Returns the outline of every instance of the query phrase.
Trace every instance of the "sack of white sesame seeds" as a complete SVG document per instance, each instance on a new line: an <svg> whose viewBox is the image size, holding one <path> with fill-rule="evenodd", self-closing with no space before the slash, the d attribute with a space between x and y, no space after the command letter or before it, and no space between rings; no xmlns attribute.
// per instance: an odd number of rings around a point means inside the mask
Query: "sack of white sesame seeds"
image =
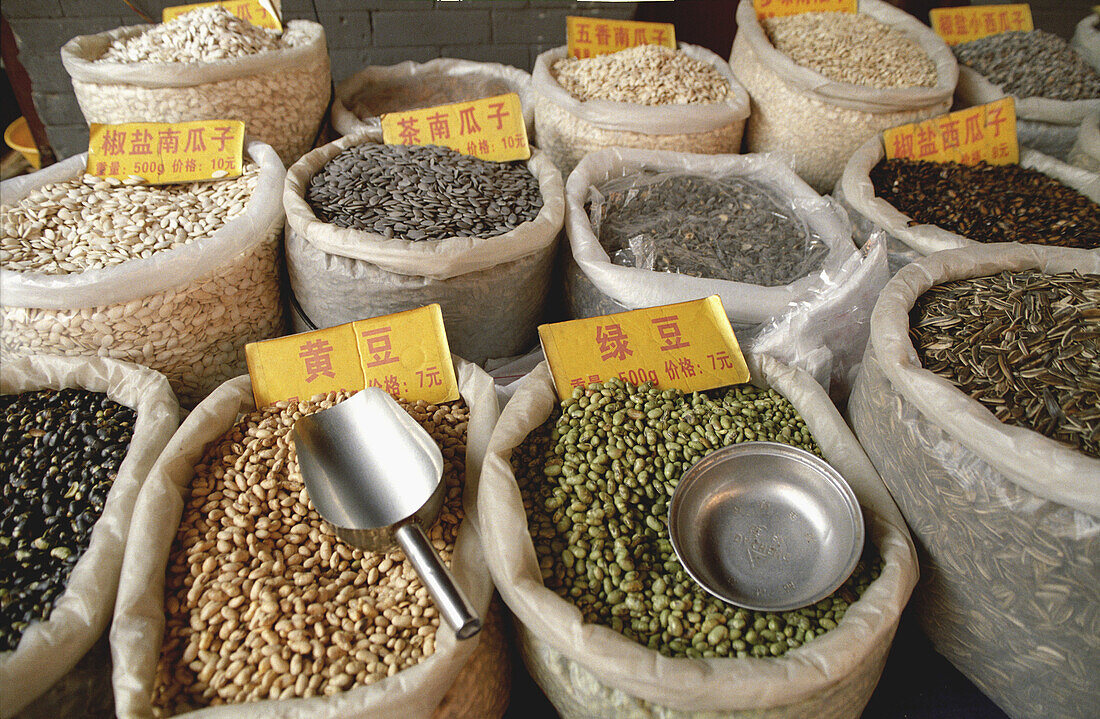
<svg viewBox="0 0 1100 719"><path fill-rule="evenodd" d="M738 29L729 59L734 75L748 89L753 109L745 129L745 151L756 153L782 151L793 156L795 171L818 192L828 192L839 177L850 154L865 141L887 128L925 119L948 110L958 75L957 63L950 50L932 30L908 14L880 0L861 0L859 13L884 24L915 43L935 68L935 85L928 86L875 87L833 80L811 68L800 65L773 45L755 11L752 0L741 0L736 13ZM836 62L845 63L843 55Z"/></svg>
<svg viewBox="0 0 1100 719"><path fill-rule="evenodd" d="M61 228L74 233L63 243L55 238L56 254L73 261L66 267L16 271L17 261L9 255L0 271L4 291L0 305L0 358L39 353L75 356L107 356L148 366L166 375L184 406L193 406L220 383L245 371L244 344L282 334L283 322L278 266L284 217L280 198L286 171L272 147L253 140L246 145L249 178L168 186L122 186L115 181L98 190L87 175L81 187L101 202L74 201L61 190L50 190L53 183L80 182L86 166L86 153L32 174L3 182L4 221L0 235L8 251L21 250L62 235ZM124 217L110 208L127 198L134 198ZM84 261L99 251L107 260ZM129 248L125 256L118 254L124 241Z"/></svg>
<svg viewBox="0 0 1100 719"><path fill-rule="evenodd" d="M61 48L62 61L70 76L83 116L88 123L175 122L211 119L244 120L249 135L273 146L285 164L290 164L310 148L324 118L330 96L331 78L324 29L319 23L302 20L288 21L281 35L220 14L218 9L204 8L181 15L167 24L125 26L100 34L74 37ZM140 51L125 47L139 43Z"/></svg>
<svg viewBox="0 0 1100 719"><path fill-rule="evenodd" d="M685 92L679 103L663 98L658 105L643 104L638 101L601 99L598 94L590 99L579 99L562 85L554 69L557 63L566 59L567 48L563 46L543 52L536 60L532 75L532 88L535 98L535 127L539 145L566 177L586 153L610 146L632 147L712 154L739 153L744 125L749 113L749 97L720 57L702 47L681 43L677 52L689 68L712 68L716 74L702 83L707 91L711 82L725 85L725 94L720 100L688 102L694 89L685 90L666 79L661 86L670 93ZM629 78L615 70L595 79L602 81L603 93L612 86L625 88L619 91L625 98L652 92L651 85L638 82L628 83ZM580 62L607 63L609 55L585 59ZM627 65L625 73L641 72ZM677 72L692 73L697 71L686 69Z"/></svg>
<svg viewBox="0 0 1100 719"><path fill-rule="evenodd" d="M249 376L242 376L224 383L188 416L153 469L134 508L133 532L146 540L126 554L110 638L116 711L121 719L149 719L174 708L153 704L153 697L167 698L183 716L242 719L277 716L283 719L335 719L369 717L381 719L498 719L508 703L510 664L499 620L490 609L493 587L473 521L460 520L448 563L454 576L483 620L483 630L473 638L459 641L444 622L433 632L434 651L385 676L390 663L414 638L431 604L423 587L402 595L402 585L415 584L399 549L384 554L358 551L336 539L310 511L296 521L309 532L298 534L267 520L267 515L286 517L305 490L294 490L289 503L279 500L245 530L222 525L223 536L248 534L247 549L235 550L221 542L188 546L257 566L230 596L204 586L225 582L234 567L212 556L192 566L203 576L192 585L175 586L168 575L179 561L192 561L180 550L179 527L184 521L212 527L271 483L288 481L294 470L273 469L271 455L249 455L287 479L256 481L246 495L237 493L244 475L216 480L198 473L205 462L215 466L219 446L242 451L259 440L276 452L289 450L287 415L274 415L257 431L231 446L221 438L255 408ZM438 443L444 434L444 482L455 475L438 522L426 532L434 545L441 525L453 523L455 502L472 514L485 449L498 413L492 379L476 366L455 358L459 389L467 409L466 426L449 424L430 431ZM197 610L180 618L181 591L221 605L212 608L238 620L211 619L216 612ZM309 558L286 548L286 541L311 542L323 531L328 539ZM338 593L322 584L299 583L300 578L316 570L325 580L345 583ZM376 671L371 663L382 665L382 676L373 674L369 683L339 681L336 676ZM273 581L260 565L268 560L287 563L276 575L297 581ZM201 512L191 500L200 492L222 508ZM191 700L185 702L163 685L178 672L175 686ZM287 602L287 612L263 609L270 601ZM345 593L367 588L377 603L360 594L346 600ZM432 423L446 408L421 410ZM342 570L344 555L364 557ZM308 635L294 630L311 617ZM165 642L195 645L180 652ZM466 430L464 463L459 445Z"/></svg>
<svg viewBox="0 0 1100 719"><path fill-rule="evenodd" d="M136 411L137 415L127 453L115 477L102 512L94 526L87 549L74 566L64 591L56 601L47 620L29 624L14 651L0 652L0 717L11 717L29 705L37 712L48 711L32 704L73 668L109 626L135 499L153 465L178 425L178 404L164 376L140 366L104 358L74 358L39 355L4 361L0 367L0 394L14 394L45 389L78 388L107 394L108 398Z"/></svg>
<svg viewBox="0 0 1100 719"><path fill-rule="evenodd" d="M380 116L386 113L460 102L514 92L519 95L529 142L535 144L530 74L518 68L497 63L479 62L453 58L437 58L424 63L409 61L387 66L371 65L337 84L330 117L333 129L342 136L370 128L380 129Z"/></svg>

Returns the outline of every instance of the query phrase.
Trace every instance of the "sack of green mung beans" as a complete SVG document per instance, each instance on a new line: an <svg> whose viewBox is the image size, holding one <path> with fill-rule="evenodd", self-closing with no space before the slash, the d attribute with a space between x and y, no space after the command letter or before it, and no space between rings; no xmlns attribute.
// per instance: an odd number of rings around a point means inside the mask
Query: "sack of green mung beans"
<svg viewBox="0 0 1100 719"><path fill-rule="evenodd" d="M1083 18L1077 25L1070 46L1091 65L1095 68L1100 69L1100 31L1098 27L1100 23L1100 15L1094 12Z"/></svg>
<svg viewBox="0 0 1100 719"><path fill-rule="evenodd" d="M833 194L848 210L857 227L857 234L877 227L887 232L892 270L932 252L987 243L1014 242L1093 249L1100 246L1100 175L1062 162L1031 149L1021 148L1019 165L973 166L902 159L887 160L881 136L868 141L852 155ZM990 222L988 217L998 217L998 222Z"/></svg>
<svg viewBox="0 0 1100 719"><path fill-rule="evenodd" d="M1100 698L1096 670L1100 649L1100 576L1095 569L1100 558L1100 378L1095 313L1100 294L1100 253L1062 248L1001 245L938 252L900 270L883 291L873 315L868 350L849 405L853 428L893 495L921 547L921 582L914 595L917 616L934 646L1012 717L1093 717Z"/></svg>
<svg viewBox="0 0 1100 719"><path fill-rule="evenodd" d="M578 391L559 407L545 362L526 378L504 409L489 445L479 487L476 518L490 569L506 605L515 614L520 647L530 671L564 718L719 717L858 717L879 679L901 612L916 581L916 557L905 524L871 465L825 392L812 378L769 357L749 355L753 383L694 395L632 387L617 380ZM669 495L679 473L702 454L689 444L720 446L752 437L791 444L820 454L845 477L863 507L870 541L852 577L831 597L800 611L766 614L739 609L709 596L687 576L673 553L666 527ZM587 484L578 484L574 460L596 450ZM622 419L622 409L641 419ZM640 443L654 448L634 454Z"/></svg>
<svg viewBox="0 0 1100 719"><path fill-rule="evenodd" d="M540 147L566 177L586 153L610 146L632 147L712 154L735 153L740 151L742 132L750 110L748 97L723 60L704 48L682 43L677 50L656 45L646 45L588 58L570 58L564 45L541 53L536 60L532 76L532 88L535 98L535 127Z"/></svg>
<svg viewBox="0 0 1100 719"><path fill-rule="evenodd" d="M704 155L612 147L587 155L569 177L566 194L567 232L571 248L564 270L565 305L574 318L690 300L718 294L740 340L747 345L762 341L783 360L808 370L840 399L847 395L848 375L863 354L870 311L886 278L885 250L873 243L862 254L854 245L847 216L832 200L819 196L777 156ZM775 321L791 314L781 328Z"/></svg>
<svg viewBox="0 0 1100 719"><path fill-rule="evenodd" d="M0 364L0 472L3 500L0 510L0 553L4 569L0 581L0 716L9 718L45 693L89 651L110 623L134 501L152 466L178 425L178 404L164 376L148 369L106 358L73 358L39 355L7 360Z"/></svg>
<svg viewBox="0 0 1100 719"><path fill-rule="evenodd" d="M531 95L531 76L526 71L507 65L450 58L437 58L424 63L409 61L387 66L370 66L343 80L336 87L330 122L339 135L353 134L367 128L380 128L380 116L386 113L465 101L515 92L519 95L529 140L534 144L533 105Z"/></svg>
<svg viewBox="0 0 1100 719"><path fill-rule="evenodd" d="M1075 139L1078 126L1087 114L1100 109L1100 72L1058 36L1042 30L1005 32L956 45L952 48L959 61L959 78L955 96L958 107L969 107L995 101L1007 96L1014 97L1018 136L1021 144L1061 160L1065 159Z"/></svg>
<svg viewBox="0 0 1100 719"><path fill-rule="evenodd" d="M222 382L245 371L244 344L280 335L283 329L278 264L283 221L281 194L286 171L272 147L255 141L247 143L245 167L240 177L216 181L154 186L85 176L86 153L35 173L3 182L0 233L0 281L5 289L0 303L0 354L2 358L39 353L75 356L106 356L145 365L166 375L182 404L192 406Z"/></svg>
<svg viewBox="0 0 1100 719"><path fill-rule="evenodd" d="M1076 139L1067 158L1068 163L1092 172L1100 172L1100 110L1089 114L1082 122L1078 130Z"/></svg>
<svg viewBox="0 0 1100 719"><path fill-rule="evenodd" d="M863 142L888 128L929 118L949 109L959 70L951 51L932 30L904 12L880 0L862 0L858 13L809 13L758 21L752 0L741 0L736 15L738 29L729 58L733 73L748 91L753 104L745 130L746 152L785 151L794 158L796 173L819 192L829 192L844 168L846 160Z"/></svg>
<svg viewBox="0 0 1100 719"><path fill-rule="evenodd" d="M547 293L556 242L565 216L561 175L545 155L535 150L527 162L493 163L437 146L381 145L369 129L337 140L307 154L288 171L283 200L287 215L286 256L291 288L305 315L320 328L439 303L453 352L479 364L489 358L514 356L533 345Z"/></svg>
<svg viewBox="0 0 1100 719"><path fill-rule="evenodd" d="M426 533L487 625L475 639L459 640L440 620L435 606L400 549L384 553L355 549L338 539L314 510L302 483L288 432L298 417L337 403L346 394L332 393L303 401L283 401L256 411L247 375L226 382L189 415L152 471L135 505L132 531L147 540L126 553L111 636L116 711L122 719L175 715L246 718L275 716L318 719L368 716L459 719L501 716L507 703L509 663L503 636L489 610L493 588L473 523L462 519L476 492L484 452L498 413L492 380L476 366L456 359L461 399L451 404L402 403L442 448L447 493L439 519Z"/></svg>
<svg viewBox="0 0 1100 719"><path fill-rule="evenodd" d="M61 48L62 61L71 78L82 113L87 123L174 122L210 119L244 120L248 134L272 146L286 165L293 162L311 147L326 113L331 87L329 60L322 25L298 19L287 23L282 33L255 26L218 6L196 9L163 24L127 26L103 33L73 38Z"/></svg>

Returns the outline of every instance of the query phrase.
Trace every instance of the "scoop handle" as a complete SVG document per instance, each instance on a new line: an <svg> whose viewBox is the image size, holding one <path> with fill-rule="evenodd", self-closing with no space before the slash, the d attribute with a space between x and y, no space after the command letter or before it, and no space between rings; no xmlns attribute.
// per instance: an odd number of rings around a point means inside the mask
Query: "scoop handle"
<svg viewBox="0 0 1100 719"><path fill-rule="evenodd" d="M413 521L399 527L395 533L396 540L417 572L421 580L428 590L442 618L454 631L458 639L467 639L477 634L481 628L481 620L463 592L456 584L452 575L428 540L419 525Z"/></svg>

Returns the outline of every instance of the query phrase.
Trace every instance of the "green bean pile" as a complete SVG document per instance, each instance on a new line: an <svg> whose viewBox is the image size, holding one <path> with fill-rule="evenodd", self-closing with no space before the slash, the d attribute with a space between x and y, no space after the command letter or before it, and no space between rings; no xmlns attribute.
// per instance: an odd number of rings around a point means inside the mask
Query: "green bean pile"
<svg viewBox="0 0 1100 719"><path fill-rule="evenodd" d="M801 610L769 614L738 608L709 595L685 571L674 552L667 527L667 513L672 494L683 473L706 453L730 444L748 441L773 441L799 447L821 456L820 449L796 409L777 392L744 385L707 393L686 394L613 380L579 389L513 453L513 461L545 585L579 608L586 622L602 624L664 655L683 657L775 657L836 627L849 607L879 575L882 562L870 541L852 576L833 595Z"/></svg>

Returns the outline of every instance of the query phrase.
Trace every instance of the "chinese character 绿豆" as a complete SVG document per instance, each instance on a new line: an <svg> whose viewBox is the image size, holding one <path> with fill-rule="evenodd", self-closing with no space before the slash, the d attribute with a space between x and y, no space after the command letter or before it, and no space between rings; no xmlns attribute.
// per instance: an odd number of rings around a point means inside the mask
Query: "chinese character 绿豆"
<svg viewBox="0 0 1100 719"><path fill-rule="evenodd" d="M332 366L331 354L335 349L325 340L321 338L304 343L300 347L299 357L305 359L306 383L311 382L323 375L332 378L336 376Z"/></svg>
<svg viewBox="0 0 1100 719"><path fill-rule="evenodd" d="M606 360L613 358L622 360L634 353L628 346L628 339L620 325L616 323L608 325L598 325L596 329L596 340L599 345L599 350L601 354L601 359Z"/></svg>
<svg viewBox="0 0 1100 719"><path fill-rule="evenodd" d="M691 345L683 340L680 329L678 325L678 316L673 315L652 319L651 323L657 325L658 334L665 343L660 348L661 351L667 351L687 347Z"/></svg>

